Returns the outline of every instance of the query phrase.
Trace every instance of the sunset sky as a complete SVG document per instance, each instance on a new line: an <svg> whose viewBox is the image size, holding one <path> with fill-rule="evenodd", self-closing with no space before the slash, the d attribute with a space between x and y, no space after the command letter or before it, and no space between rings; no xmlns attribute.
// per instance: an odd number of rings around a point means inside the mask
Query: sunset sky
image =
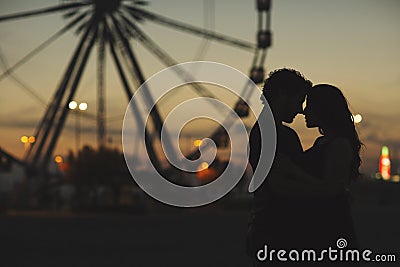
<svg viewBox="0 0 400 267"><path fill-rule="evenodd" d="M266 66L267 71L282 67L296 68L314 83L331 83L341 88L349 101L354 114L360 113L364 120L357 127L365 147L363 154L363 170L367 173L375 171L382 145L388 145L394 161L400 159L400 29L400 1L394 0L301 0L275 0L272 4L272 21L273 45L268 51ZM75 32L69 32L16 71L16 75L36 93L39 99L34 98L10 78L0 81L0 147L19 157L23 156L24 146L19 140L22 135L32 135L55 89L79 39ZM147 10L197 26L210 28L220 33L255 43L257 27L257 13L254 1L215 0L214 14L204 14L204 1L153 0L148 2ZM252 53L233 47L211 41L207 43L201 38L161 26L148 21L141 28L149 35L178 62L197 60L208 60L227 64L247 74L251 65ZM0 50L10 67L67 23L60 12L50 15L42 15L25 19L0 22ZM127 102L113 64L107 64L107 118L108 136L112 138L112 146L121 147L121 125ZM95 114L96 98L95 53L92 53L91 59L75 98L88 103L88 114ZM0 15L60 4L60 0L0 0ZM133 45L147 78L163 69L163 65L134 40ZM75 149L74 136L74 117L70 116L54 153L63 155L70 149ZM316 136L316 130L305 129L304 117L299 115L293 125L302 140L304 148L309 148ZM95 144L95 121L81 117L82 131L81 144ZM198 56L203 44L207 48L202 56ZM214 18L214 23L206 22L204 18ZM112 63L111 58L107 56L107 63ZM1 64L0 73L5 71Z"/></svg>

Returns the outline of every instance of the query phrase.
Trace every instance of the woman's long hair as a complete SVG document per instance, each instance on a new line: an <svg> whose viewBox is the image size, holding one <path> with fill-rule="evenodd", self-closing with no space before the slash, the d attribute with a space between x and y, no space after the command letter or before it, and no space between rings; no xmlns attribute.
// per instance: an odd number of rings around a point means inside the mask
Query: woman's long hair
<svg viewBox="0 0 400 267"><path fill-rule="evenodd" d="M317 115L320 121L320 125L319 130L321 134L324 134L324 128L328 133L328 131L338 137L344 137L350 141L353 151L352 177L356 178L360 176L359 168L361 163L360 150L362 145L355 127L353 116L349 109L347 101L342 92L337 87L327 84L319 84L312 87L308 94L307 98L312 101L313 109Z"/></svg>

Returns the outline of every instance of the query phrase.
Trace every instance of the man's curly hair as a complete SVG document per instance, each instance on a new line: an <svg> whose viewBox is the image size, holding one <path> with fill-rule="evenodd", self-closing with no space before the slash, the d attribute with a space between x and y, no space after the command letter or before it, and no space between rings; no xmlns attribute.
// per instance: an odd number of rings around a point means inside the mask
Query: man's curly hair
<svg viewBox="0 0 400 267"><path fill-rule="evenodd" d="M305 78L299 71L289 68L282 68L270 72L268 78L264 81L263 94L267 100L272 100L278 95L287 94L291 94L306 93L312 86L312 82Z"/></svg>

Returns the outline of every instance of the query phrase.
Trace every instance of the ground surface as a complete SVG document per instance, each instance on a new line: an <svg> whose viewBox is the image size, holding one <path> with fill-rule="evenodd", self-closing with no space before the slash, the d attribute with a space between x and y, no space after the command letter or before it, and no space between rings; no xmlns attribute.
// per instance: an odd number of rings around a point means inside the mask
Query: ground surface
<svg viewBox="0 0 400 267"><path fill-rule="evenodd" d="M218 209L179 210L167 208L160 210L139 214L105 213L98 214L82 213L78 214L38 212L30 213L17 213L0 216L0 266L147 266L252 266L244 251L245 236L247 224L247 210L237 211ZM356 208L354 215L361 246L381 253L396 254L398 265L400 260L400 210L392 207ZM383 264L373 263L365 266L400 266L387 263Z"/></svg>

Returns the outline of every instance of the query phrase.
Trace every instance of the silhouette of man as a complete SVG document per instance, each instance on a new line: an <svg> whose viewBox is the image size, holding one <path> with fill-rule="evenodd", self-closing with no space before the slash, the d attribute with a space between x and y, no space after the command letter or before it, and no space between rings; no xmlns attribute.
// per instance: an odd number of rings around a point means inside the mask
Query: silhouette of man
<svg viewBox="0 0 400 267"><path fill-rule="evenodd" d="M294 223L291 216L294 207L292 201L287 198L275 193L271 188L271 181L275 181L279 179L279 175L274 169L275 162L273 163L269 174L261 186L254 192L254 196L252 212L250 220L247 241L247 252L255 261L257 266L264 263L257 259L257 252L266 245L271 249L279 250L295 243L295 235L291 227ZM276 154L283 154L290 158L293 162L299 163L303 150L298 136L294 130L282 123L292 123L296 115L303 112L302 104L305 100L306 92L311 88L312 83L296 70L284 68L272 71L264 83L263 94L271 109L275 122L277 139ZM255 170L258 164L264 164L259 159L261 151L261 136L259 123L257 121L250 134L250 156L249 160L251 167ZM258 121L266 119L266 112L265 107L259 116Z"/></svg>

